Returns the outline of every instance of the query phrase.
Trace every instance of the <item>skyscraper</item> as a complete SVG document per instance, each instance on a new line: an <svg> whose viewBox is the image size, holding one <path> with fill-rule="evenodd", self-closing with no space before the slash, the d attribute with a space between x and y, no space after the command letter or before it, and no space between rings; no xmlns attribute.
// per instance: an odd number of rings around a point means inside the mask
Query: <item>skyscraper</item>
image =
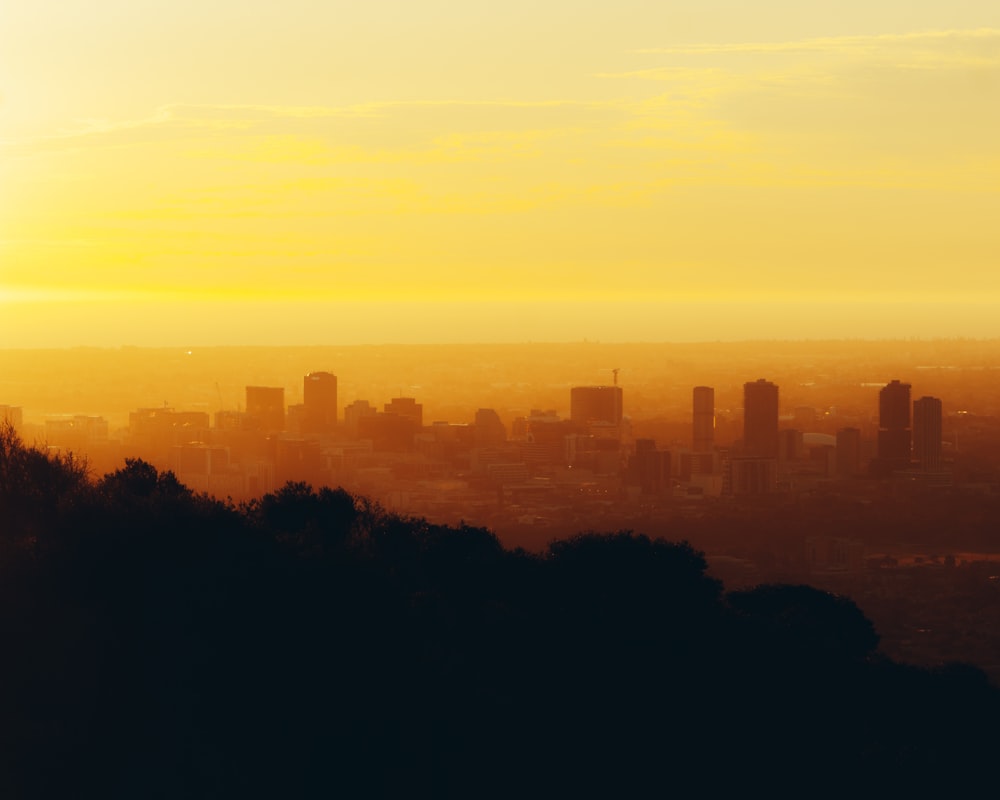
<svg viewBox="0 0 1000 800"><path fill-rule="evenodd" d="M422 420L423 408L422 404L416 402L415 398L405 397L395 397L388 403L383 406L385 414L390 414L407 419L412 420L417 428L421 427L423 423Z"/></svg>
<svg viewBox="0 0 1000 800"><path fill-rule="evenodd" d="M253 430L276 432L284 429L285 420L284 387L277 387L246 386L246 415L248 427Z"/></svg>
<svg viewBox="0 0 1000 800"><path fill-rule="evenodd" d="M619 425L622 421L622 389L618 386L579 386L571 388L571 410L570 417L573 422L583 424L591 422L603 422Z"/></svg>
<svg viewBox="0 0 1000 800"><path fill-rule="evenodd" d="M942 404L939 398L925 396L913 402L913 456L919 467L925 471L936 471L941 468L942 454Z"/></svg>
<svg viewBox="0 0 1000 800"><path fill-rule="evenodd" d="M744 383L744 453L749 456L776 458L778 454L778 386L762 378L754 382Z"/></svg>
<svg viewBox="0 0 1000 800"><path fill-rule="evenodd" d="M847 478L855 476L860 472L861 438L861 432L858 428L848 427L837 431L836 438L836 472L839 477Z"/></svg>
<svg viewBox="0 0 1000 800"><path fill-rule="evenodd" d="M879 413L878 458L884 468L904 468L909 465L911 440L910 419L910 396L911 384L893 380L879 392Z"/></svg>
<svg viewBox="0 0 1000 800"><path fill-rule="evenodd" d="M693 388L693 452L698 453L711 453L714 447L715 409L714 404L714 388L705 386L698 386Z"/></svg>
<svg viewBox="0 0 1000 800"><path fill-rule="evenodd" d="M506 430L496 411L491 408L481 408L476 411L474 421L474 443L476 447L494 446L503 444L506 440Z"/></svg>
<svg viewBox="0 0 1000 800"><path fill-rule="evenodd" d="M315 434L332 432L336 425L338 416L337 395L337 376L328 372L313 372L304 376L303 383L304 412L303 425L303 432Z"/></svg>

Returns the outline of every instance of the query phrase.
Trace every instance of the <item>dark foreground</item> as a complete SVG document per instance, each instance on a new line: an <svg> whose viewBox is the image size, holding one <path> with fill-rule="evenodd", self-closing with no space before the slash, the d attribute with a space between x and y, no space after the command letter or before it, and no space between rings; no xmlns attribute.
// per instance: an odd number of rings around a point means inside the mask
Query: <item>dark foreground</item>
<svg viewBox="0 0 1000 800"><path fill-rule="evenodd" d="M506 551L486 529L445 527L391 515L347 493L292 484L248 507L235 508L192 493L138 460L94 482L78 464L24 447L9 429L0 443L0 797L158 798L425 796L714 796L729 790L803 795L947 790L950 794L993 778L992 760L1000 743L1000 696L978 669L957 664L930 670L898 664L879 654L873 626L852 602L803 586L767 586L727 595L705 572L704 558L689 546L628 534L587 534L552 544L542 556Z"/></svg>

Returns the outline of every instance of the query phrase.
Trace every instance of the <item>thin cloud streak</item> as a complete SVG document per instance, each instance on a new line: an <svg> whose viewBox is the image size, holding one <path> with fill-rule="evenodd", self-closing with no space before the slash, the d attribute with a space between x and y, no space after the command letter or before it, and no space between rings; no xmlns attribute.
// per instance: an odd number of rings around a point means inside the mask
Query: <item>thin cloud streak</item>
<svg viewBox="0 0 1000 800"><path fill-rule="evenodd" d="M170 103L159 106L149 116L125 120L89 119L79 120L77 125L51 134L29 138L0 140L0 145L11 147L58 142L121 132L166 128L173 126L201 129L239 129L272 120L285 119L317 120L328 119L375 119L387 117L393 110L422 109L552 109L603 110L624 108L626 104L620 103L555 100L535 101L497 100L469 101L382 101L344 106L298 106Z"/></svg>
<svg viewBox="0 0 1000 800"><path fill-rule="evenodd" d="M760 54L814 52L869 52L889 45L971 39L987 39L1000 38L1000 29L983 28L968 30L923 31L906 33L832 37L824 37L782 42L707 43L673 47L640 49L631 52L638 54L669 55Z"/></svg>

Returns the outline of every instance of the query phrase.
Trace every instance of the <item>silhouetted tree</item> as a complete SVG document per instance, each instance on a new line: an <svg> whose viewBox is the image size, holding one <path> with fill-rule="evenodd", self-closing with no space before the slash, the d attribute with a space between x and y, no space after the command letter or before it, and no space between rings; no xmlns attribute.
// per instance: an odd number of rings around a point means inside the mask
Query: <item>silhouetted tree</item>
<svg viewBox="0 0 1000 800"><path fill-rule="evenodd" d="M75 457L72 453L52 453L26 446L11 424L5 421L0 426L0 534L25 539L36 534L54 519L62 505L76 492L86 486L88 478L86 461Z"/></svg>
<svg viewBox="0 0 1000 800"><path fill-rule="evenodd" d="M765 633L772 639L780 639L817 652L825 658L862 659L874 652L880 640L872 624L852 600L804 585L781 585L769 584L747 590L732 592L726 597L729 605L746 618L758 624L758 633Z"/></svg>
<svg viewBox="0 0 1000 800"><path fill-rule="evenodd" d="M111 500L118 502L133 501L143 498L148 498L159 490L176 494L181 487L172 473L166 472L161 475L153 465L141 459L126 458L124 467L104 475L97 488Z"/></svg>
<svg viewBox="0 0 1000 800"><path fill-rule="evenodd" d="M706 794L767 789L774 794L832 789L919 790L927 775L986 774L997 746L998 695L980 670L957 664L930 671L902 666L878 654L873 626L852 602L805 586L766 585L724 596L695 548L633 533L589 533L551 544L544 555L505 551L490 530L399 516L344 491L292 483L240 509L190 492L171 475L136 459L92 484L77 463L26 446L8 433L0 436L0 494L7 540L25 537L43 546L10 548L0 563L0 794L12 797L171 797L397 795L446 797L536 795L645 796L696 786Z"/></svg>

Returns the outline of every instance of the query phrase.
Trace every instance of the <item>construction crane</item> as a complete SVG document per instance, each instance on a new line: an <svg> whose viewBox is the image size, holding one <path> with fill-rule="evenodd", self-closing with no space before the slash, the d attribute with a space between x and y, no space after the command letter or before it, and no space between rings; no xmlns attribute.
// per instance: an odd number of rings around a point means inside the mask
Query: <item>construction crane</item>
<svg viewBox="0 0 1000 800"><path fill-rule="evenodd" d="M602 368L598 371L605 372L610 371L613 375L613 385L617 387L618 385L618 375L620 371L620 368Z"/></svg>

